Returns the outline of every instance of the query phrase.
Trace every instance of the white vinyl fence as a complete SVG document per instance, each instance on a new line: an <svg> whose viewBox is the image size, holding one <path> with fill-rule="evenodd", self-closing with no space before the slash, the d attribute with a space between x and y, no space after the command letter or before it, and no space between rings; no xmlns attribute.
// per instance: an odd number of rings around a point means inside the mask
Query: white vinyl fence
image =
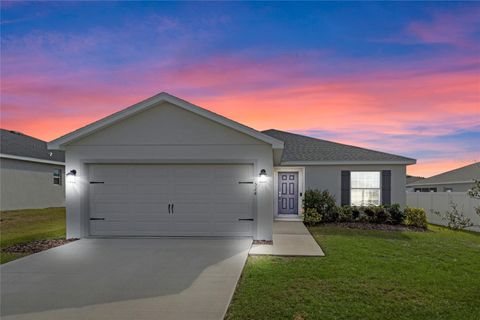
<svg viewBox="0 0 480 320"><path fill-rule="evenodd" d="M480 200L469 197L466 192L407 192L407 205L410 207L423 208L426 212L428 222L434 224L445 225L448 223L432 212L433 211L440 211L443 215L446 211L451 209L451 201L457 205L457 210L466 217L470 218L473 223L480 226L480 216L475 213L475 207L480 207ZM467 228L471 230L480 232L480 227Z"/></svg>

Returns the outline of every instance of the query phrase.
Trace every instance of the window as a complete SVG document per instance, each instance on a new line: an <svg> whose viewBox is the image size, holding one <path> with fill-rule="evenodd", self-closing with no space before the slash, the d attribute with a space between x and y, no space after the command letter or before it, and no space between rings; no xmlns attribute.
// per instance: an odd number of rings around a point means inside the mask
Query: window
<svg viewBox="0 0 480 320"><path fill-rule="evenodd" d="M381 205L380 190L380 174L379 170L374 172L351 172L351 205L356 206L377 205Z"/></svg>
<svg viewBox="0 0 480 320"><path fill-rule="evenodd" d="M437 188L415 188L414 191L417 192L437 192Z"/></svg>
<svg viewBox="0 0 480 320"><path fill-rule="evenodd" d="M62 181L61 176L62 170L60 169L54 169L53 174L53 184L57 185L61 185Z"/></svg>
<svg viewBox="0 0 480 320"><path fill-rule="evenodd" d="M448 187L444 187L443 190L445 192L452 192L453 190L453 189Z"/></svg>

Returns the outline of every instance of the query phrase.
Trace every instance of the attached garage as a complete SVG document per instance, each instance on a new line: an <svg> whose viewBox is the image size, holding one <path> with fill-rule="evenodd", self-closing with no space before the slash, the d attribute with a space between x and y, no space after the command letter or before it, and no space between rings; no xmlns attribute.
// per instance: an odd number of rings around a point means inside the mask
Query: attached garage
<svg viewBox="0 0 480 320"><path fill-rule="evenodd" d="M68 134L49 143L49 149L66 150L66 185L67 237L166 236L197 236L214 237L231 236L252 237L259 240L272 240L274 198L272 173L275 161L280 162L283 146L283 142L231 120L165 93L157 95ZM261 172L267 173L267 179L258 179Z"/></svg>
<svg viewBox="0 0 480 320"><path fill-rule="evenodd" d="M138 164L132 165L91 164L89 170L89 235L98 236L251 236L255 214L254 197L253 164L205 164L193 165L187 164L171 165Z"/></svg>

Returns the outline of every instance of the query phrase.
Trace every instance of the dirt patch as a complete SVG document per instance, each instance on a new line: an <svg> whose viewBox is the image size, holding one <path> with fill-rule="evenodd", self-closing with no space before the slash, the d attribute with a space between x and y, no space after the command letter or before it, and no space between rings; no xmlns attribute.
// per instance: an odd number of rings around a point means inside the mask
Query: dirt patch
<svg viewBox="0 0 480 320"><path fill-rule="evenodd" d="M62 239L40 240L27 243L18 244L2 249L2 252L11 253L35 253L66 244L74 241L79 240L76 238L69 239Z"/></svg>
<svg viewBox="0 0 480 320"><path fill-rule="evenodd" d="M423 228L401 225L379 224L368 223L350 222L345 222L343 223L327 223L322 225L331 226L336 226L348 228L353 229L373 230L394 231L409 231L426 232L429 230Z"/></svg>
<svg viewBox="0 0 480 320"><path fill-rule="evenodd" d="M273 241L271 240L254 240L253 243L255 245L273 245Z"/></svg>

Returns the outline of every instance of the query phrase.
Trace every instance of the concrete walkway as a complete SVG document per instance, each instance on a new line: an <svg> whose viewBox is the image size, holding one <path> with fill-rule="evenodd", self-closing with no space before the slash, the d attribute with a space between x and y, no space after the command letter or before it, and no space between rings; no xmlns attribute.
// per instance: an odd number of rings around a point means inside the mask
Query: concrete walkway
<svg viewBox="0 0 480 320"><path fill-rule="evenodd" d="M252 245L252 247L249 252L250 255L267 255L290 256L324 256L325 254L312 236L302 222L274 221L273 230L273 245L257 244Z"/></svg>
<svg viewBox="0 0 480 320"><path fill-rule="evenodd" d="M1 266L1 320L22 319L49 320L62 319L75 320L96 319L135 320L172 319L223 319L246 260L252 240L248 238L230 239L159 238L155 239L83 239L66 245L28 256Z"/></svg>

